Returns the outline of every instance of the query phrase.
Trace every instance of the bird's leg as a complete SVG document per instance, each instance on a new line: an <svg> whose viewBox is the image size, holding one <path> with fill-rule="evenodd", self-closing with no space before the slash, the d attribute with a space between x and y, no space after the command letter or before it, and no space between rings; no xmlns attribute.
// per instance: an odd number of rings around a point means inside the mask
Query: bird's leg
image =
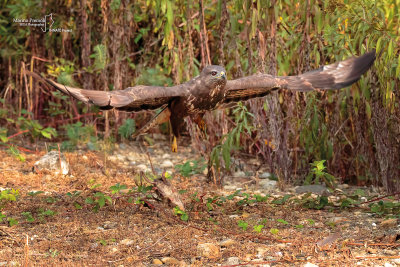
<svg viewBox="0 0 400 267"><path fill-rule="evenodd" d="M172 152L177 152L177 140L180 136L180 131L184 123L184 121L183 117L178 116L175 114L174 114L170 116L170 120L173 137L171 148ZM173 113L173 108L172 111Z"/></svg>
<svg viewBox="0 0 400 267"><path fill-rule="evenodd" d="M177 151L177 139L175 135L173 135L173 139L171 147L171 151L176 153Z"/></svg>
<svg viewBox="0 0 400 267"><path fill-rule="evenodd" d="M169 121L171 113L169 107L167 106L165 106L162 110L151 119L141 128L132 135L132 138L134 138L147 132L147 131L155 126L163 123Z"/></svg>
<svg viewBox="0 0 400 267"><path fill-rule="evenodd" d="M204 113L201 113L197 114L194 118L193 116L193 121L197 124L200 130L205 134L207 129L206 124L203 118Z"/></svg>

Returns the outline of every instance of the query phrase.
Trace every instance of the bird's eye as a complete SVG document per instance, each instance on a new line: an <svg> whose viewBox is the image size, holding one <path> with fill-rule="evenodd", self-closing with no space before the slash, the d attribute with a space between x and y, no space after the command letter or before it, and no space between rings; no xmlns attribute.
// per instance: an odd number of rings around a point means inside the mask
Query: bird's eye
<svg viewBox="0 0 400 267"><path fill-rule="evenodd" d="M217 75L217 71L212 71L211 74L213 76Z"/></svg>

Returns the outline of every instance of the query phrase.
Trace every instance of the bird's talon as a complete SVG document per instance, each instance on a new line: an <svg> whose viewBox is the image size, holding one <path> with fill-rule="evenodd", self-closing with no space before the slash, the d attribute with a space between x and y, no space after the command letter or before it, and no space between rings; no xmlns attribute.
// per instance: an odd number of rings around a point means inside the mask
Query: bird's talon
<svg viewBox="0 0 400 267"><path fill-rule="evenodd" d="M173 140L171 147L172 152L177 152L177 140L175 136L174 135Z"/></svg>

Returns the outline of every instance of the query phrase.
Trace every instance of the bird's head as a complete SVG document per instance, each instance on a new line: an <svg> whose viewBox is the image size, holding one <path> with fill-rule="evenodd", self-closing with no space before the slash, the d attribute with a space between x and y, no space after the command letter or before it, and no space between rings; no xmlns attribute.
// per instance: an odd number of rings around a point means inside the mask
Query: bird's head
<svg viewBox="0 0 400 267"><path fill-rule="evenodd" d="M227 80L226 75L226 71L223 67L216 65L209 65L204 68L201 73L201 76L206 78L205 80L208 86L225 85Z"/></svg>

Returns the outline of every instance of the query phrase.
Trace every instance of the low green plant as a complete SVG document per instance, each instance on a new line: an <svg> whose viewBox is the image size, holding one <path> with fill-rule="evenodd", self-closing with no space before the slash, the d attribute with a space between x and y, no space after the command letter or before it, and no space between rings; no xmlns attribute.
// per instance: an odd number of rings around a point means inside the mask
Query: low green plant
<svg viewBox="0 0 400 267"><path fill-rule="evenodd" d="M73 150L80 146L85 145L91 150L99 150L99 146L97 138L94 127L91 125L85 125L81 122L77 122L73 124L68 124L64 126L68 140L63 142L61 146L61 150Z"/></svg>
<svg viewBox="0 0 400 267"><path fill-rule="evenodd" d="M270 231L270 233L274 235L278 235L279 231L279 229L273 228L271 228Z"/></svg>
<svg viewBox="0 0 400 267"><path fill-rule="evenodd" d="M301 205L306 208L310 209L314 209L318 210L322 209L327 206L330 205L328 198L325 196L319 196L315 198L311 197L311 193L307 193L306 195L302 197L301 201Z"/></svg>
<svg viewBox="0 0 400 267"><path fill-rule="evenodd" d="M136 130L136 124L134 119L129 118L124 121L124 122L118 129L118 134L123 138L128 139Z"/></svg>
<svg viewBox="0 0 400 267"><path fill-rule="evenodd" d="M60 253L60 251L56 249L52 249L50 248L48 252L46 252L45 256L48 257L54 258L58 256Z"/></svg>
<svg viewBox="0 0 400 267"><path fill-rule="evenodd" d="M110 203L108 204L112 204L112 200L111 197L101 192L95 192L93 195L93 197L88 197L85 199L85 203L91 205L93 205L93 211L97 212L100 208L104 207L107 201Z"/></svg>
<svg viewBox="0 0 400 267"><path fill-rule="evenodd" d="M250 136L254 127L251 121L254 115L248 111L246 106L239 102L237 106L233 111L233 115L235 116L235 126L228 134L224 135L221 139L221 143L213 148L210 158L211 162L215 167L217 171L222 167L229 170L231 163L231 152L240 148L240 138L243 131L246 131ZM222 166L221 161L221 157L224 163L224 166Z"/></svg>
<svg viewBox="0 0 400 267"><path fill-rule="evenodd" d="M186 161L184 164L180 165L179 164L175 166L175 168L181 175L185 177L189 177L196 174L202 173L206 168L207 167L203 159L200 160L196 160Z"/></svg>
<svg viewBox="0 0 400 267"><path fill-rule="evenodd" d="M5 189L0 192L0 211L6 203L12 202L16 201L19 196L19 190L11 189Z"/></svg>
<svg viewBox="0 0 400 267"><path fill-rule="evenodd" d="M35 218L33 216L31 212L22 212L21 215L24 216L27 222L34 222L35 220Z"/></svg>
<svg viewBox="0 0 400 267"><path fill-rule="evenodd" d="M290 224L285 220L283 219L277 219L277 222L281 223L285 225L286 225Z"/></svg>
<svg viewBox="0 0 400 267"><path fill-rule="evenodd" d="M304 184L308 185L313 183L315 184L319 184L323 182L330 188L334 189L336 186L336 178L332 175L326 172L326 166L323 164L327 161L325 160L322 160L318 161L314 161L311 165L312 167L310 171L305 180Z"/></svg>
<svg viewBox="0 0 400 267"><path fill-rule="evenodd" d="M11 217L7 217L7 220L10 227L11 227L18 224L19 223L17 219Z"/></svg>
<svg viewBox="0 0 400 267"><path fill-rule="evenodd" d="M398 217L400 217L400 204L399 202L391 201L382 201L382 200L376 203L372 203L369 205L370 209L371 212L381 216L384 215L394 215Z"/></svg>
<svg viewBox="0 0 400 267"><path fill-rule="evenodd" d="M119 183L115 184L116 185L110 187L111 193L114 194L120 194L122 190L128 189L127 188L127 186L125 185L121 185Z"/></svg>
<svg viewBox="0 0 400 267"><path fill-rule="evenodd" d="M36 120L31 119L34 115L23 108L19 116L14 110L13 107L7 107L0 109L0 120L5 120L7 127L0 127L0 145L6 146L10 154L22 161L25 161L25 158L20 152L16 145L12 143L8 131L13 128L18 130L17 134L30 135L35 142L38 138L43 137L49 139L57 136L57 133L55 129L51 127L45 127ZM0 103L4 103L4 99L0 99Z"/></svg>
<svg viewBox="0 0 400 267"><path fill-rule="evenodd" d="M18 220L15 219L11 217L8 217L2 213L2 210L3 208L7 203L14 202L18 199L19 195L19 190L11 189L5 189L0 192L0 220L6 219L7 222L10 227L14 225L18 224Z"/></svg>
<svg viewBox="0 0 400 267"><path fill-rule="evenodd" d="M257 225L253 226L253 230L258 233L261 233L262 230L265 226L261 224L259 225Z"/></svg>
<svg viewBox="0 0 400 267"><path fill-rule="evenodd" d="M37 215L39 220L42 222L45 222L48 218L52 217L58 213L54 211L49 209L46 210L42 208L39 208L38 211Z"/></svg>
<svg viewBox="0 0 400 267"><path fill-rule="evenodd" d="M248 223L242 220L239 220L238 222L238 226L244 231L246 231L248 227Z"/></svg>
<svg viewBox="0 0 400 267"><path fill-rule="evenodd" d="M188 221L189 217L187 213L179 208L179 207L176 206L173 210L175 215L180 216L180 219L183 221Z"/></svg>
<svg viewBox="0 0 400 267"><path fill-rule="evenodd" d="M293 195L288 194L284 195L282 198L278 198L272 201L271 203L273 204L282 205L286 203L292 196Z"/></svg>

